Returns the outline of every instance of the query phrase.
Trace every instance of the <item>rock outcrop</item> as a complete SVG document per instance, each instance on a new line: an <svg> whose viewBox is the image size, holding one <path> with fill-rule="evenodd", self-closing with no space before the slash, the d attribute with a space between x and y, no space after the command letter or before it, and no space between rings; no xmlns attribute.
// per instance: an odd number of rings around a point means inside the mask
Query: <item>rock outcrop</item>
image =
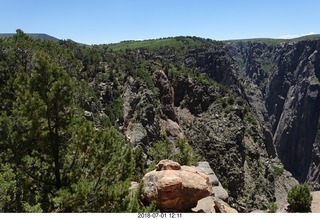
<svg viewBox="0 0 320 219"><path fill-rule="evenodd" d="M217 177L213 170L211 168L208 162L202 161L203 162L199 162L197 167L195 168L199 171L204 173L208 175L210 183L212 184L212 196L221 199L225 201L228 199L228 193L223 187Z"/></svg>
<svg viewBox="0 0 320 219"><path fill-rule="evenodd" d="M211 196L206 197L198 201L198 203L196 207L192 209L194 212L203 213L237 213L239 212L235 209L231 207L225 202L218 198L215 198Z"/></svg>
<svg viewBox="0 0 320 219"><path fill-rule="evenodd" d="M212 184L212 192L211 196L208 196L198 201L197 206L191 210L195 212L216 213L237 213L236 209L232 208L225 202L228 198L228 192L223 188L216 175L210 166L208 162L204 161L200 161L196 167L196 169L200 172L202 172L208 175L210 183Z"/></svg>
<svg viewBox="0 0 320 219"><path fill-rule="evenodd" d="M162 160L157 164L157 169L148 173L143 177L144 189L144 195L147 201L150 202L155 201L157 206L161 211L168 212L190 212L192 208L197 205L198 200L210 195L212 192L212 187L210 183L209 178L206 174L199 172L193 167L185 166L181 166L176 162L168 160Z"/></svg>
<svg viewBox="0 0 320 219"><path fill-rule="evenodd" d="M239 212L235 209L231 207L226 203L220 200L214 200L214 207L216 212L219 213L237 213Z"/></svg>
<svg viewBox="0 0 320 219"><path fill-rule="evenodd" d="M159 90L159 94L161 106L161 110L163 114L163 116L173 121L177 121L177 120L174 108L174 90L169 82L167 77L165 73L160 70L153 72L155 85Z"/></svg>
<svg viewBox="0 0 320 219"><path fill-rule="evenodd" d="M175 92L166 74L162 70L158 70L153 73L153 77L155 85L158 89L159 90L160 110L160 125L161 129L166 131L167 136L171 138L183 138L185 137L183 131L179 125L177 119L176 110L174 106L175 98Z"/></svg>
<svg viewBox="0 0 320 219"><path fill-rule="evenodd" d="M123 97L124 101L124 119L123 130L125 135L129 141L134 147L140 145L144 147L152 142L158 138L160 130L160 124L156 118L156 114L154 105L155 98L153 93L143 84L141 85L138 81L134 80L130 75L125 82L124 89Z"/></svg>

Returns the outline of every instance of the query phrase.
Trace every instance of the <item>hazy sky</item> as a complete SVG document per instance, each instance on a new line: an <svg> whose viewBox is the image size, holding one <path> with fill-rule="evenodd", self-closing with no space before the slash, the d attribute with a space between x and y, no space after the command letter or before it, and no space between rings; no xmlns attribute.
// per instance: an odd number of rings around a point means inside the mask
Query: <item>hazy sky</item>
<svg viewBox="0 0 320 219"><path fill-rule="evenodd" d="M320 0L314 0L184 0L0 0L0 33L13 33L18 28L27 33L45 33L61 39L71 39L78 42L89 44L97 44L118 42L124 40L150 39L173 36L196 36L218 40L229 39L267 37L269 38L294 37L312 33L320 33Z"/></svg>

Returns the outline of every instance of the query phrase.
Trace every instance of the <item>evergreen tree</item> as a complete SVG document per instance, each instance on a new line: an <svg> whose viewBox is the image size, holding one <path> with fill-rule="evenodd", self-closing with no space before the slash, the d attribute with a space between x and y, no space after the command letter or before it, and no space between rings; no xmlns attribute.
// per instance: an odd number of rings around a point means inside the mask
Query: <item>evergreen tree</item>
<svg viewBox="0 0 320 219"><path fill-rule="evenodd" d="M127 197L129 193L128 188L129 188L134 166L134 162L131 147L125 144L121 135L113 128L105 130L95 130L92 124L87 121L77 119L73 125L74 132L68 153L66 155L66 160L64 170L66 171L64 175L68 180L70 186L66 186L60 189L54 199L55 207L62 211L73 212L122 212L126 210L128 203Z"/></svg>
<svg viewBox="0 0 320 219"><path fill-rule="evenodd" d="M170 159L175 161L181 164L182 165L196 165L199 160L200 160L201 156L196 152L192 149L191 145L188 144L186 139L182 138L179 138L172 142L168 138L164 132L161 137L164 139L154 142L153 147L149 150L148 154L152 157L153 161L149 168L149 170L150 170L154 169L156 165L160 160L165 159Z"/></svg>
<svg viewBox="0 0 320 219"><path fill-rule="evenodd" d="M25 68L20 68L15 74L12 86L14 88L12 108L0 114L0 160L1 164L0 173L0 183L4 183L0 193L0 211L19 212L48 212L55 211L78 212L121 212L126 211L130 202L128 189L135 164L131 147L123 141L123 136L114 128L96 129L94 123L86 120L83 115L83 110L79 107L80 101L76 99L82 91L81 83L77 83L69 74L44 52L38 51L33 57L32 70L27 72ZM76 88L76 84L81 86Z"/></svg>
<svg viewBox="0 0 320 219"><path fill-rule="evenodd" d="M53 193L54 189L58 189L62 186L61 177L61 168L63 160L61 156L66 148L68 137L66 130L73 115L73 107L72 103L73 93L73 81L64 70L54 64L50 64L49 59L45 54L36 55L35 66L33 72L26 72L22 69L18 72L14 83L16 99L13 105L10 117L2 114L3 122L7 120L6 124L10 124L11 128L7 126L3 135L2 141L4 153L10 151L12 157L13 165L15 169L17 186L16 202L14 211L19 211L33 210L33 205L38 207L41 202L41 208L46 211L52 208L48 194ZM18 194L23 193L23 198Z"/></svg>
<svg viewBox="0 0 320 219"><path fill-rule="evenodd" d="M311 195L309 186L306 184L303 184L295 186L289 191L287 198L287 200L289 204L289 210L293 212L306 212L310 211L311 206L312 202L312 195Z"/></svg>

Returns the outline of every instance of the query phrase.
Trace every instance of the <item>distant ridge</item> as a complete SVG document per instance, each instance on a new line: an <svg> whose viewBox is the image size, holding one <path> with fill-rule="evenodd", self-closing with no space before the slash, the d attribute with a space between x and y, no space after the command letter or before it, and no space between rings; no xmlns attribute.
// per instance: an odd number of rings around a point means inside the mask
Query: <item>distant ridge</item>
<svg viewBox="0 0 320 219"><path fill-rule="evenodd" d="M319 40L320 38L320 34L310 34L312 35L307 35L294 38L287 39L277 38L256 38L242 39L224 40L222 41L227 42L254 42L267 43L271 43L275 44L285 42L295 42L304 41L315 40Z"/></svg>
<svg viewBox="0 0 320 219"><path fill-rule="evenodd" d="M181 36L161 38L156 39L138 40L129 40L123 41L116 43L107 44L108 47L114 50L135 49L141 48L156 49L160 49L164 47L170 47L178 49L184 45L188 45L190 47L194 47L208 45L218 42L230 43L253 42L263 43L276 45L282 43L291 43L303 41L320 40L320 34L314 34L312 35L308 35L290 39L272 38L253 38L243 39L221 40L217 41L213 39L208 39L192 36L194 37L188 36Z"/></svg>
<svg viewBox="0 0 320 219"><path fill-rule="evenodd" d="M59 39L49 35L41 33L25 33L29 36L34 39L47 40L55 41L59 41ZM0 34L0 38L12 37L12 36L16 34L12 33L3 33L5 34Z"/></svg>

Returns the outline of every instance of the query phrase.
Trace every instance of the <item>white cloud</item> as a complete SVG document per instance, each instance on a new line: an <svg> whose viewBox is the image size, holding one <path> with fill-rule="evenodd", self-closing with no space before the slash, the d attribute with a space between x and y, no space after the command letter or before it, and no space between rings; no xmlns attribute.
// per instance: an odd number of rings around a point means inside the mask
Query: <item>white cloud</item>
<svg viewBox="0 0 320 219"><path fill-rule="evenodd" d="M283 39L290 39L299 37L299 35L296 35L289 34L281 36L278 38Z"/></svg>
<svg viewBox="0 0 320 219"><path fill-rule="evenodd" d="M309 33L298 35L292 34L288 34L278 37L281 39L289 39L296 38L309 35L318 34L314 32L309 32Z"/></svg>
<svg viewBox="0 0 320 219"><path fill-rule="evenodd" d="M318 33L312 32L305 34L302 36L313 35Z"/></svg>

